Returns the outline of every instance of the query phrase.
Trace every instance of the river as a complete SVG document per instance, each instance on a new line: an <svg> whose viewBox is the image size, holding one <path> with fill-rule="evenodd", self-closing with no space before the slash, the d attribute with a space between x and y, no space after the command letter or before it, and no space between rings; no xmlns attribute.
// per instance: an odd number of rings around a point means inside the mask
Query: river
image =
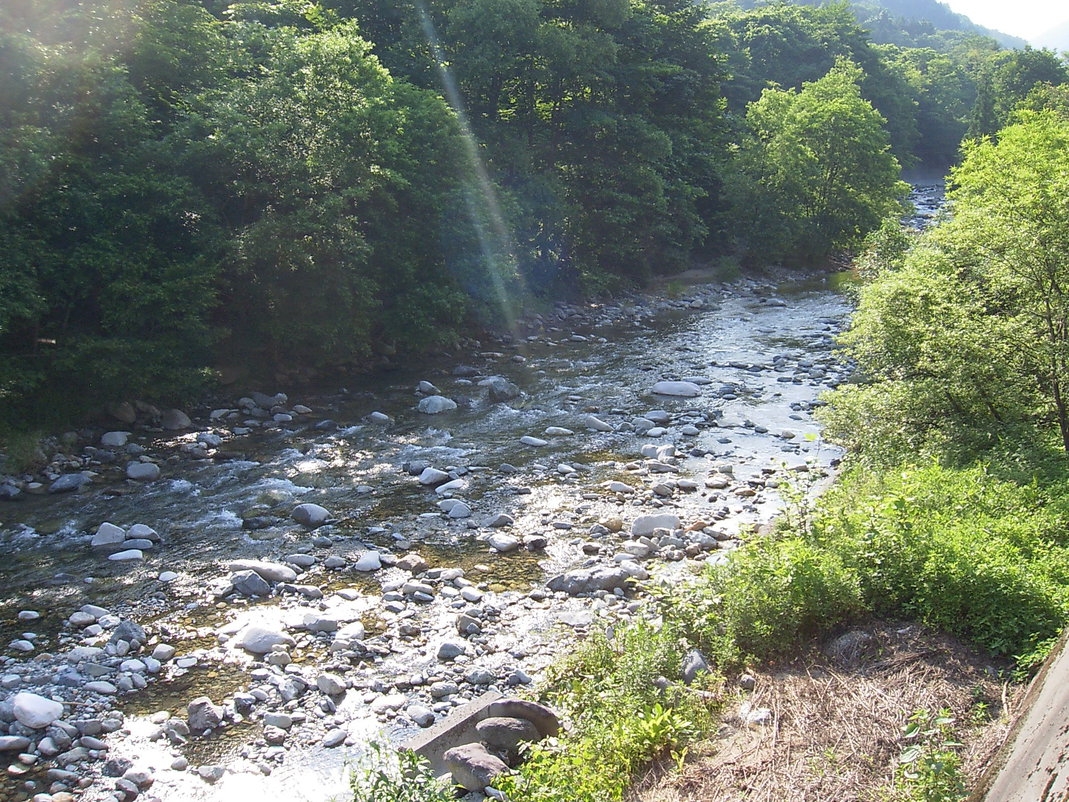
<svg viewBox="0 0 1069 802"><path fill-rule="evenodd" d="M576 595L546 589L549 577L625 561L637 576L673 582L720 559L781 512L783 485L806 491L820 484L842 453L823 439L813 414L822 393L849 375L833 348L851 308L831 277L717 282L695 270L668 284L662 294L605 306L555 306L512 337L469 345L462 354L278 401L275 417L229 398L193 411L191 426L177 431L132 426L126 446L101 448L103 428L79 433L64 470L90 471L80 491L60 494L26 492L0 506L0 651L5 692L29 690L67 702L66 720L96 720L115 730L68 775L45 774L49 761L4 751L11 768L0 796L14 801L80 784L87 802L113 798L115 766L143 769L154 782L140 797L211 802L271 794L306 802L344 797L347 761L373 736L397 741L488 689L521 694L555 656L592 628L642 613L642 592L633 585ZM138 675L113 654L78 662L77 648L107 644L109 628L122 618L141 623L148 633L143 655L164 644L175 653ZM113 561L89 542L103 523L147 526L159 535L139 560ZM696 539L639 555L628 529L640 515L671 512ZM233 592L233 559L255 559L296 568L296 582L275 584L265 597ZM188 701L203 694L222 706L226 723L207 736L175 737L168 721L184 720ZM256 658L235 644L250 621L293 636L282 657ZM941 205L940 187L931 182L917 192L916 226L925 226ZM68 617L88 603L114 614L100 631L72 626ZM330 512L326 524L311 529L292 520L295 506L312 502ZM122 467L133 458L158 464L161 477L149 482L127 480ZM269 712L293 719L281 744L265 743L263 722ZM316 692L316 677L326 670L344 679L348 690L330 699ZM425 465L450 473L454 490L444 493L416 478ZM421 397L438 392L458 408L432 416L416 410ZM516 397L497 403L488 398L487 377L501 377ZM360 636L348 652L335 645L333 627L357 626ZM119 693L86 694L88 674L119 683ZM652 393L658 381L688 382L690 397ZM460 615L473 615L477 630L460 639L456 627ZM462 655L442 660L440 646L459 642ZM296 677L300 694L278 695ZM309 616L330 619L325 630L309 624ZM357 571L369 555L383 567ZM458 501L472 514L449 517ZM424 596L409 594L411 580L423 587ZM342 745L325 748L333 732Z"/></svg>

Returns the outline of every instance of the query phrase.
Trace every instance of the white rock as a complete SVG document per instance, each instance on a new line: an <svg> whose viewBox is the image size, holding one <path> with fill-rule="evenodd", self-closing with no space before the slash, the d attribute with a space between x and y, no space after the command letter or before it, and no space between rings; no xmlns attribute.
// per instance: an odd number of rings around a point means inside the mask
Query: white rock
<svg viewBox="0 0 1069 802"><path fill-rule="evenodd" d="M407 697L403 694L393 694L380 696L371 703L370 707L373 713L380 715L390 711L396 711L403 707L407 702Z"/></svg>
<svg viewBox="0 0 1069 802"><path fill-rule="evenodd" d="M457 478L438 486L434 491L439 495L444 495L448 493L461 492L467 489L467 485L466 481L460 478Z"/></svg>
<svg viewBox="0 0 1069 802"><path fill-rule="evenodd" d="M103 434L100 441L102 446L109 448L120 448L126 446L131 433L123 431L114 431Z"/></svg>
<svg viewBox="0 0 1069 802"><path fill-rule="evenodd" d="M438 395L433 395L421 399L418 404L418 411L425 414L438 414L457 409L457 403L451 399Z"/></svg>
<svg viewBox="0 0 1069 802"><path fill-rule="evenodd" d="M701 388L697 384L687 381L660 381L655 384L651 390L654 394L682 397L695 397L701 395Z"/></svg>
<svg viewBox="0 0 1069 802"><path fill-rule="evenodd" d="M662 528L673 530L680 528L680 520L678 516L670 513L663 513L640 516L635 519L631 528L631 534L635 537L647 536L653 533L655 529Z"/></svg>
<svg viewBox="0 0 1069 802"><path fill-rule="evenodd" d="M504 533L494 533L487 538L487 543L495 550L502 553L508 553L514 551L519 548L521 542L520 538Z"/></svg>
<svg viewBox="0 0 1069 802"><path fill-rule="evenodd" d="M20 692L15 694L12 700L13 713L17 721L27 727L34 729L44 729L63 716L63 703L29 692Z"/></svg>
<svg viewBox="0 0 1069 802"><path fill-rule="evenodd" d="M420 483L427 486L440 484L449 481L451 477L447 472L431 467L427 467L421 473L418 479Z"/></svg>
<svg viewBox="0 0 1069 802"><path fill-rule="evenodd" d="M243 630L236 644L250 653L262 655L270 652L273 646L280 644L291 646L295 645L294 639L287 634L259 626L252 625Z"/></svg>
<svg viewBox="0 0 1069 802"><path fill-rule="evenodd" d="M563 427L553 426L549 426L544 433L548 436L566 436L573 435L574 431Z"/></svg>
<svg viewBox="0 0 1069 802"><path fill-rule="evenodd" d="M126 474L129 479L137 481L154 481L160 478L161 472L160 467L154 463L137 461L129 463L126 468Z"/></svg>
<svg viewBox="0 0 1069 802"><path fill-rule="evenodd" d="M231 561L228 565L229 570L233 572L245 570L253 570L268 582L294 582L297 578L297 572L288 566L277 563L254 560L239 559Z"/></svg>
<svg viewBox="0 0 1069 802"><path fill-rule="evenodd" d="M138 549L127 549L108 555L108 561L135 561L144 559L144 554L142 550Z"/></svg>
<svg viewBox="0 0 1069 802"><path fill-rule="evenodd" d="M96 547L119 544L125 541L127 536L124 529L109 522L102 522L90 541L90 545L95 548Z"/></svg>
<svg viewBox="0 0 1069 802"><path fill-rule="evenodd" d="M527 435L520 438L520 442L525 445L536 447L547 446L549 442L543 439Z"/></svg>
<svg viewBox="0 0 1069 802"><path fill-rule="evenodd" d="M458 502L449 509L447 514L450 519L462 519L471 517L472 511L470 507L464 502Z"/></svg>
<svg viewBox="0 0 1069 802"><path fill-rule="evenodd" d="M593 415L588 415L584 421L584 425L588 428L596 431L607 432L613 431L613 427L609 424L605 422Z"/></svg>
<svg viewBox="0 0 1069 802"><path fill-rule="evenodd" d="M364 553L360 557L352 566L354 570L361 572L369 572L381 569L382 565L381 558L379 552L373 550Z"/></svg>
<svg viewBox="0 0 1069 802"><path fill-rule="evenodd" d="M128 539L146 539L155 542L159 542L160 538L159 534L153 528L141 523L138 523L131 526L127 531L126 535Z"/></svg>
<svg viewBox="0 0 1069 802"><path fill-rule="evenodd" d="M323 693L329 696L338 696L345 692L347 685L346 680L342 677L336 674L328 673L323 673L317 678L316 683L319 690Z"/></svg>
<svg viewBox="0 0 1069 802"><path fill-rule="evenodd" d="M158 576L159 581L164 582L171 582L177 579L179 575L173 571L162 571Z"/></svg>

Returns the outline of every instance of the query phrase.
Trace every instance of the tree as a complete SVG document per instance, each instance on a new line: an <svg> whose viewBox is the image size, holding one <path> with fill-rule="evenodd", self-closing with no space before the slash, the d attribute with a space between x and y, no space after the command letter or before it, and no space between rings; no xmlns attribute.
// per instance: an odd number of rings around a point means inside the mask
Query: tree
<svg viewBox="0 0 1069 802"><path fill-rule="evenodd" d="M190 142L185 166L229 224L230 247L220 270L223 301L216 316L228 335L227 347L261 365L300 367L308 371L358 362L369 358L376 346L425 345L452 338L467 308L445 260L449 254L459 261L457 241L476 249L470 223L454 220L454 230L442 232L447 198L453 197L464 182L456 122L440 98L393 79L379 63L352 21L313 31L289 26L267 28L255 21L235 23L234 37L264 45L258 68L196 98L180 135Z"/></svg>
<svg viewBox="0 0 1069 802"><path fill-rule="evenodd" d="M908 186L899 180L900 165L891 153L881 115L860 95L861 69L851 62L841 59L823 78L803 85L801 91L766 89L759 100L748 107L747 120L751 131L739 156L740 188L736 213L740 220L749 217L747 244L753 258L811 265L839 249L853 247L887 215L899 209Z"/></svg>
<svg viewBox="0 0 1069 802"><path fill-rule="evenodd" d="M1065 449L1069 452L1069 169L1069 122L1054 111L1020 114L1021 121L1000 131L998 142L987 140L966 147L963 165L952 172L954 216L940 236L945 239L945 248L964 264L963 279L981 288L993 314L1013 320L1013 346L1027 356L1027 374L1014 378L1037 385L1056 420Z"/></svg>
<svg viewBox="0 0 1069 802"><path fill-rule="evenodd" d="M1069 453L1069 174L1069 120L1052 111L1020 113L1020 121L1000 131L998 141L985 140L967 145L962 166L952 171L951 216L862 292L859 308L844 343L865 383L832 396L831 433L854 443L860 438L893 451L933 442L940 448L965 436L973 449L1024 426L1056 424L1063 448Z"/></svg>

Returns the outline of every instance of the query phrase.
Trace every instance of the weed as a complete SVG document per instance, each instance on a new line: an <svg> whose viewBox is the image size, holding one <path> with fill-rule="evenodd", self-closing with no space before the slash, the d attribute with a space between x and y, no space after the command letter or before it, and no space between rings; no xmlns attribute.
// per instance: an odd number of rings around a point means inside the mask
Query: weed
<svg viewBox="0 0 1069 802"><path fill-rule="evenodd" d="M353 793L353 802L450 802L455 798L451 785L436 778L425 759L411 751L395 749L387 743L372 741L350 772L350 787Z"/></svg>
<svg viewBox="0 0 1069 802"><path fill-rule="evenodd" d="M671 626L657 626L640 621L619 628L612 635L598 634L589 638L573 654L552 666L541 695L564 713L571 726L567 735L530 746L518 774L498 780L498 787L514 802L609 802L622 799L634 771L649 761L666 755L679 765L685 760L686 746L706 729L710 721L709 698L677 683L684 653L678 632Z"/></svg>
<svg viewBox="0 0 1069 802"><path fill-rule="evenodd" d="M925 708L914 712L909 718L903 733L903 740L909 742L899 757L896 775L904 795L898 798L912 802L960 802L966 797L966 788L957 750L962 747L953 733L953 720L946 709L933 713Z"/></svg>

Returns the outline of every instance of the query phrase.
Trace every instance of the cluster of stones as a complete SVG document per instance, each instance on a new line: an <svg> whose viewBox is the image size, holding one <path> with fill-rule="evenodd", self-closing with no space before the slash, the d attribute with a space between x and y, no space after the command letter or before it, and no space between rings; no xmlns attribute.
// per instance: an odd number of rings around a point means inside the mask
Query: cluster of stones
<svg viewBox="0 0 1069 802"><path fill-rule="evenodd" d="M124 714L115 707L118 695L141 689L175 659L175 647L150 639L140 625L94 605L85 605L68 617L62 641L63 650L55 653L41 652L30 664L5 659L0 684L8 694L0 703L0 755L8 760L7 776L17 779L25 777L25 791L35 793L34 802L64 802L93 784L89 765L99 763L98 772L113 781L114 799L125 802L142 796L155 782L152 772L124 757L109 756L109 735L124 731ZM19 620L29 625L41 619L38 611L28 610L19 613ZM36 773L42 768L46 787L42 789Z"/></svg>
<svg viewBox="0 0 1069 802"><path fill-rule="evenodd" d="M523 394L518 386L504 377L498 376L483 377L479 369L473 366L459 365L451 372L457 387L470 387L475 386L485 389L486 399L491 404L507 402L518 398ZM431 382L425 380L420 382L417 387L418 402L417 411L430 416L458 409L458 403L454 400L442 395L442 391ZM516 355L519 361L523 360L522 356Z"/></svg>
<svg viewBox="0 0 1069 802"><path fill-rule="evenodd" d="M372 715L384 723L429 727L488 688L504 690L531 682L529 656L520 648L504 650L494 638L516 629L529 614L574 605L560 620L581 631L597 614L626 615L637 613L639 603L628 598L632 583L649 578L653 562L718 561L739 541L714 523L730 513L727 502L757 503L764 488L777 485L773 470L738 482L729 463L718 464L703 481L684 478L686 458L710 456L692 441L707 430L718 430L721 443L729 443L735 429L768 431L748 420L728 422L717 414L689 408L678 412L588 408L584 414L523 436L521 444L538 452L585 429L588 433L637 435L645 440L635 460L619 464L619 479L581 488L582 502L568 519L543 517L544 528L571 539L563 551L576 566L526 593L493 593L457 568L432 568L405 544L395 553L382 545L360 547L355 553L318 556L302 545L274 560L232 560L228 575L212 585L217 598L241 610L272 596L287 616L283 625L235 624L216 631L219 647L173 661L230 660L237 652L252 657L248 686L224 699L192 699L183 718L158 712L154 737L174 747L173 770L188 770L213 783L226 774L223 765L189 766L180 749L191 739L249 720L262 724L262 735L242 753L260 772L269 773L296 748L351 744L360 737L350 725L357 715ZM411 462L404 467L434 503L425 517L477 534L491 553L544 550L549 539L544 533L512 534L512 515L482 515L472 500L488 497L470 492L484 468ZM285 395L254 394L208 415L210 430L184 436L179 449L189 457L224 459L226 438L257 430L286 429L310 409L290 403ZM127 460L127 479L144 481L159 463L125 432L105 432L99 443L63 467L75 490L93 479L92 462L104 448ZM744 366L754 373L776 372L783 383L832 384L836 379L829 359L784 354L769 363ZM116 669L100 679L120 692L137 689L174 655L173 648L158 644L151 654L137 653L146 670L122 669L126 655L107 654L90 662ZM737 397L745 388L697 376L669 377L654 383L649 392L665 398ZM507 380L462 364L451 372L454 385L493 404L519 398L521 390ZM552 314L534 322L530 339L551 343L603 338L567 332L569 324L592 322L589 309L559 304ZM93 546L113 555L153 548L160 538L142 523L124 529L105 522L93 537ZM633 516L646 508L670 508L684 494L706 494L711 505L704 519L685 525L674 511ZM526 468L582 486L591 468L560 456ZM333 513L316 503L293 507L288 517L306 530L330 529ZM418 412L437 415L459 406L426 380L417 387ZM329 591L323 573L335 578L345 572L378 576L381 594L353 588ZM608 309L596 324L632 316L637 324L658 310L638 302L630 310ZM86 638L102 638L115 623L106 617L86 625ZM699 294L668 304L693 309L707 307L711 297ZM620 514L591 518L588 510L608 501ZM792 431L780 432L784 451L797 451L800 444ZM122 730L122 717L108 710L101 726ZM177 431L192 425L173 414L166 429ZM481 747L489 753L505 748L494 735ZM366 421L389 425L390 416L374 411ZM311 545L331 547L331 538L318 532ZM0 485L24 490L27 476ZM130 475L129 465L147 466L145 475ZM31 742L24 756L44 756ZM324 654L317 666L300 658ZM530 731L530 726L510 723L505 729ZM517 468L502 464L500 474L516 473ZM585 401L577 395L566 402L578 407ZM162 429L159 415L147 425ZM57 779L50 790L66 792ZM338 427L328 420L315 428ZM570 530L586 525L583 535Z"/></svg>
<svg viewBox="0 0 1069 802"><path fill-rule="evenodd" d="M268 775L295 746L330 748L355 741L349 726L353 704L339 710L345 700L355 701L358 715L371 715L383 722L427 727L489 688L530 684L531 678L519 668L484 669L473 661L490 652L487 640L502 612L487 598L492 596L465 579L462 569L430 568L422 557L412 552L390 562L398 571L383 580L381 597L374 599L355 589L343 589L327 597L315 586L298 584L300 565L246 560L232 561L230 582L223 599L280 594L296 601L282 626L255 624L224 627L218 632L222 650L236 649L254 658L248 673L254 684L228 698L215 701L205 696L190 701L184 720L161 712L152 717L159 729L151 736L179 748L191 739L246 720L263 724L262 736L243 750L243 756L258 770ZM427 653L434 662L422 671L408 671L387 682L380 668L404 648ZM419 612L438 600L452 609L447 632L419 620ZM225 777L226 767L213 765L191 767L177 754L172 769L190 769L209 783ZM361 620L371 604L387 631L370 636ZM317 666L295 662L296 652L324 654ZM295 587L316 591L300 593L290 595ZM314 609L309 609L309 600L322 600ZM220 658L208 653L203 659Z"/></svg>
<svg viewBox="0 0 1069 802"><path fill-rule="evenodd" d="M451 747L443 753L442 759L455 785L469 791L483 791L492 786L495 779L520 763L520 750L522 745L539 741L558 734L560 726L559 719L553 711L542 705L521 699L500 699L489 704L483 712L484 716L475 725L471 740Z"/></svg>
<svg viewBox="0 0 1069 802"><path fill-rule="evenodd" d="M107 555L107 560L119 562L143 560L146 551L154 549L160 544L161 538L153 528L141 523L135 524L125 529L109 522L102 522L89 541L93 550ZM166 572L166 576L160 575L164 582L178 577L172 572Z"/></svg>
<svg viewBox="0 0 1069 802"><path fill-rule="evenodd" d="M24 494L52 494L81 491L99 478L117 470L131 482L152 482L162 478L163 469L158 458L152 456L146 446L133 440L135 434L155 437L161 433L185 433L195 425L187 413L179 409L160 410L150 404L122 402L108 410L120 422L136 427L135 431L122 430L71 432L40 444L36 461L48 464L36 474L0 476L0 501L14 501ZM245 435L256 429L277 429L290 425L301 416L310 414L312 410L302 404L290 405L284 392L270 396L257 392L249 396L240 398L234 407L213 409L207 416L208 430L184 435L178 452L191 459L226 458L225 444L230 437ZM45 448L55 451L51 459L45 454ZM73 453L82 442L80 454Z"/></svg>

